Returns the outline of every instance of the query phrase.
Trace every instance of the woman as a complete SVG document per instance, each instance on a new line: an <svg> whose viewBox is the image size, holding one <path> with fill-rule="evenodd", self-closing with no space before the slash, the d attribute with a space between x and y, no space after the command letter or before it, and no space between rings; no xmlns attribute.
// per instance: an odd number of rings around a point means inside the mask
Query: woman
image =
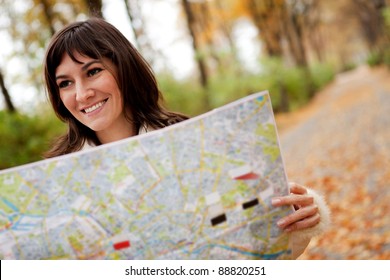
<svg viewBox="0 0 390 280"><path fill-rule="evenodd" d="M73 152L90 147L115 141L156 129L162 128L187 119L184 115L168 111L161 105L162 97L150 66L130 43L115 27L101 19L97 18L71 24L55 35L48 47L44 65L45 81L51 104L58 117L68 124L68 132L58 140L52 149L47 154L48 158ZM329 222L329 211L323 199L315 193L302 186L292 183L290 187L291 195L273 198L273 206L292 205L296 211L278 221L278 226L291 234L291 244L294 258L298 257L307 246L312 236L323 232Z"/></svg>
<svg viewBox="0 0 390 280"><path fill-rule="evenodd" d="M178 122L188 118L184 115L167 111L161 104L162 97L151 69L145 60L123 35L113 26L101 19L91 19L84 22L78 22L71 24L55 35L48 47L44 64L44 73L46 85L51 103L55 112L60 119L68 124L68 133L58 140L55 146L47 153L46 157L52 157L77 151L84 148L114 141L153 129L161 128ZM107 119L102 122L92 119L103 119L102 116ZM107 82L103 89L99 87ZM96 122L96 127L89 123Z"/></svg>

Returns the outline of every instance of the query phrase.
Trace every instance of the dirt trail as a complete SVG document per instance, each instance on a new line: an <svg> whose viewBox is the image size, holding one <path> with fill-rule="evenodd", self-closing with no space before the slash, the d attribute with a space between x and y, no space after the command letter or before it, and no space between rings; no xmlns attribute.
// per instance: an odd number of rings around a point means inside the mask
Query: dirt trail
<svg viewBox="0 0 390 280"><path fill-rule="evenodd" d="M361 67L353 71L339 75L334 82L316 96L312 103L303 109L290 114L280 115L276 117L284 159L290 181L294 181L309 186L323 194L331 207L333 223L331 227L323 236L313 239L301 259L390 259L390 72L385 68L371 69L367 67Z"/></svg>

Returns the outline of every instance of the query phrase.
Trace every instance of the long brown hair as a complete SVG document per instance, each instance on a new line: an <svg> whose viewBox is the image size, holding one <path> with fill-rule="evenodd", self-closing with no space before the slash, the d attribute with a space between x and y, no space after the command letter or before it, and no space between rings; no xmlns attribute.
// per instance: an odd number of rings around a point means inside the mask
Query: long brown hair
<svg viewBox="0 0 390 280"><path fill-rule="evenodd" d="M53 37L47 49L44 64L44 75L48 96L55 113L60 119L68 124L68 132L59 138L50 150L46 153L45 157L52 157L80 150L86 141L99 145L100 143L94 131L79 122L66 108L60 98L59 91L55 78L55 72L61 61L64 53L77 63L74 54L78 53L96 59L108 58L118 67L117 76L118 86L122 93L124 106L124 113L127 119L134 124L138 132L140 127L158 129L189 118L181 114L168 111L162 104L163 98L152 70L150 66L135 48L117 28L100 18L92 18L87 20L73 23L65 27Z"/></svg>

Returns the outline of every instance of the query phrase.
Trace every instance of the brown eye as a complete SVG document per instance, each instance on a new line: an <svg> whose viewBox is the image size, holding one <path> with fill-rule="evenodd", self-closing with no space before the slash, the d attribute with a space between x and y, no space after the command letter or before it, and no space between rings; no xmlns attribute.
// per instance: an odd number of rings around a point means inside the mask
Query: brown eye
<svg viewBox="0 0 390 280"><path fill-rule="evenodd" d="M60 88L65 88L69 86L70 85L70 81L64 80L66 81L61 81L58 85L59 88L62 89Z"/></svg>
<svg viewBox="0 0 390 280"><path fill-rule="evenodd" d="M94 68L90 70L87 72L88 77L91 77L97 74L103 70L100 68Z"/></svg>

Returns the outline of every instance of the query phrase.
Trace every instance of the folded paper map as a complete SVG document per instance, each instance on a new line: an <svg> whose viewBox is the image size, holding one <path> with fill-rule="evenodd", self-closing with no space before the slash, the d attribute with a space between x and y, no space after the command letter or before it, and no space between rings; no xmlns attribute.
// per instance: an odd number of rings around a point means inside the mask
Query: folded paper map
<svg viewBox="0 0 390 280"><path fill-rule="evenodd" d="M287 179L281 154L270 99L267 92L261 92L247 97L202 115L169 127L120 141L79 152L0 171L0 259L289 259L291 254L288 245L288 237L277 228L276 221L291 211L289 207L272 207L270 197L288 194Z"/></svg>

